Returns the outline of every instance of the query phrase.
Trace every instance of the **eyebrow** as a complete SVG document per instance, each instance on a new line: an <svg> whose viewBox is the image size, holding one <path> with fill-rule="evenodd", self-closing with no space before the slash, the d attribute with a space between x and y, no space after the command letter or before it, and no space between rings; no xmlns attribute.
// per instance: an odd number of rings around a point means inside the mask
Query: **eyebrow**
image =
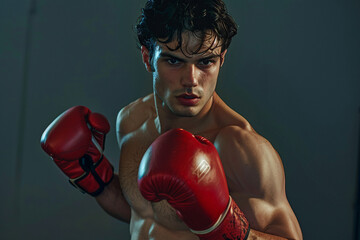
<svg viewBox="0 0 360 240"><path fill-rule="evenodd" d="M165 57L173 58L179 60L183 62L187 62L188 61L187 59L176 56L170 53L165 52L161 52L159 55L160 58L167 58ZM202 58L198 59L198 61L201 61L209 59L217 58L221 57L221 54L210 54Z"/></svg>

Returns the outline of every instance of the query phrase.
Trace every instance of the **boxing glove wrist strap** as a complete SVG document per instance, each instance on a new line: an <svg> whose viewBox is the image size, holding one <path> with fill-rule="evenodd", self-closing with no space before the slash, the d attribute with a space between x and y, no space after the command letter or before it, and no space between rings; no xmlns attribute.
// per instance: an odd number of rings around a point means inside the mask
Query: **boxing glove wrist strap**
<svg viewBox="0 0 360 240"><path fill-rule="evenodd" d="M84 173L78 177L69 179L70 184L83 193L87 193L93 196L97 196L103 191L105 186L111 182L113 178L113 167L103 154L103 150L98 143L94 137L92 137L92 141L96 148L97 148L101 155L100 159L94 163L92 158L86 154L78 160L81 167L84 171ZM89 184L98 186L95 191L90 191L86 189ZM99 166L100 172L96 171ZM109 168L111 169L109 172Z"/></svg>
<svg viewBox="0 0 360 240"><path fill-rule="evenodd" d="M200 231L190 230L195 234L202 240L208 240L227 239L231 239L246 240L248 237L250 231L250 227L248 221L242 212L235 203L230 196L228 205L225 211L221 215L218 219L213 225L213 226L205 230Z"/></svg>
<svg viewBox="0 0 360 240"><path fill-rule="evenodd" d="M104 189L104 187L112 181L113 177L113 174L111 177L108 181L103 180L99 175L96 170L97 166L98 166L104 161L108 161L103 155L100 160L95 164L93 164L93 163L90 156L86 155L84 155L80 160L79 158L79 162L81 166L85 172L80 176L76 178L70 179L69 180L70 184L83 193L87 193L94 197L99 195ZM83 187L81 186L82 184L83 186L82 181L87 182L86 178L90 177L89 174L95 180L98 185L98 187L96 191L92 192L90 192Z"/></svg>

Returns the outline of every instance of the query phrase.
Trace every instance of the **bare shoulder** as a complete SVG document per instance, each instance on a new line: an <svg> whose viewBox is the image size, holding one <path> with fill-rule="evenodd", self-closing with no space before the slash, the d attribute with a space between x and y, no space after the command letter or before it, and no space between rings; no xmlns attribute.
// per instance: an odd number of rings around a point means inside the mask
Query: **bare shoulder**
<svg viewBox="0 0 360 240"><path fill-rule="evenodd" d="M230 125L222 128L218 133L216 139L217 143L224 143L229 144L233 146L236 145L238 150L240 150L250 153L255 153L259 151L261 152L264 150L271 150L275 151L269 141L255 131L247 121L241 125Z"/></svg>
<svg viewBox="0 0 360 240"><path fill-rule="evenodd" d="M139 129L149 118L153 116L155 112L153 100L153 96L151 93L150 95L140 98L126 106L122 108L119 112L117 116L116 125L116 131L119 141L119 138L124 136Z"/></svg>

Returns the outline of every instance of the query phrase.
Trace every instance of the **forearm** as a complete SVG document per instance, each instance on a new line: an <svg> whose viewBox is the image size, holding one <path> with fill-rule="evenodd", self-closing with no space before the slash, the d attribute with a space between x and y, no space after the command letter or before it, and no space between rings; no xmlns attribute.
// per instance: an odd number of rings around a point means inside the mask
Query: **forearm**
<svg viewBox="0 0 360 240"><path fill-rule="evenodd" d="M251 229L249 234L247 240L285 240L290 238L286 238L270 234L262 232L252 229Z"/></svg>
<svg viewBox="0 0 360 240"><path fill-rule="evenodd" d="M106 186L104 190L100 195L96 197L96 200L101 207L110 215L120 220L128 223L130 222L131 212L130 207L123 195L122 192L119 181L118 175L114 174L114 177L112 181Z"/></svg>

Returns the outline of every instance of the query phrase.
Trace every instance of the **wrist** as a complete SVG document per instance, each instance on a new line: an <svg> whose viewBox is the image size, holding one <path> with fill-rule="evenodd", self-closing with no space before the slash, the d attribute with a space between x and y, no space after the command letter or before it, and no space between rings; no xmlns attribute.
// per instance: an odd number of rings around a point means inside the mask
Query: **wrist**
<svg viewBox="0 0 360 240"><path fill-rule="evenodd" d="M225 235L227 240L228 239L247 240L250 230L249 223L244 214L239 208L235 202L230 195L230 200L228 205L226 209L223 214L222 214L214 225L208 229L202 231L198 231L190 230L195 234L202 240L209 240L222 239Z"/></svg>

